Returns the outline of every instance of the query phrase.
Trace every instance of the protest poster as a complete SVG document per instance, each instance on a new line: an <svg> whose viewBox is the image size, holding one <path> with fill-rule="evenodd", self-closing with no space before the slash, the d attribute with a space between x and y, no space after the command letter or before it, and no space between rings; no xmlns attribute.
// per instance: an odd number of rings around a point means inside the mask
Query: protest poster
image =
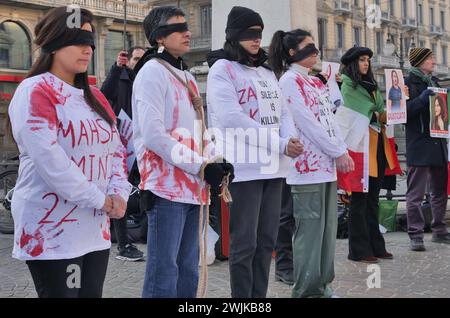
<svg viewBox="0 0 450 318"><path fill-rule="evenodd" d="M406 98L404 79L403 75L401 70L393 69L385 69L386 89L386 100L387 122L388 125L397 124L403 124L407 122L407 109L406 104L407 96Z"/></svg>

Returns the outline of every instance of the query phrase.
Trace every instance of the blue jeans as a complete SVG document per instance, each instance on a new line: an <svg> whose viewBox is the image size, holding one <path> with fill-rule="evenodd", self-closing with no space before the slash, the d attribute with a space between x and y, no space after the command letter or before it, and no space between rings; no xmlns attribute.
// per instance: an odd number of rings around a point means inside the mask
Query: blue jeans
<svg viewBox="0 0 450 318"><path fill-rule="evenodd" d="M148 229L147 260L144 284L142 295L143 298L195 298L196 296L198 282L199 248L199 205L194 205L174 202L158 197L153 208L147 212L148 216Z"/></svg>

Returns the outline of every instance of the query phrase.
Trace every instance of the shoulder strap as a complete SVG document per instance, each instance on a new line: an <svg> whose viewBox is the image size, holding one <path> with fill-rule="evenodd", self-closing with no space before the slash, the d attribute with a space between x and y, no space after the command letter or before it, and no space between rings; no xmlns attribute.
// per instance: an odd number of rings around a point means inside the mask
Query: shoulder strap
<svg viewBox="0 0 450 318"><path fill-rule="evenodd" d="M156 61L165 67L173 76L187 88L191 97L192 98L197 96L191 86L187 81L187 79L185 80L181 79L181 77L174 71L169 66L164 60L160 59L156 59Z"/></svg>
<svg viewBox="0 0 450 318"><path fill-rule="evenodd" d="M202 136L204 136L204 134L206 130L205 118L203 106L203 99L195 93L192 87L192 86L188 83L187 78L187 76L185 81L174 71L172 69L167 63L166 61L160 59L156 59L156 61L162 65L181 83L187 88L192 101L193 106L199 117L201 121L202 125ZM201 154L203 154L203 143L202 141L201 150ZM202 138L203 141L203 137Z"/></svg>

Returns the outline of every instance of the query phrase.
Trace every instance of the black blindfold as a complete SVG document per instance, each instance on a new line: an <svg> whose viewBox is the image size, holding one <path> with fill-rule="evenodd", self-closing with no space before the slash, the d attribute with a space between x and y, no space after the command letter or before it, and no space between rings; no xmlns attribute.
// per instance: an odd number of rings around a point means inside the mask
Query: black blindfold
<svg viewBox="0 0 450 318"><path fill-rule="evenodd" d="M42 51L46 53L51 53L64 47L75 45L86 45L91 46L94 51L95 49L95 44L94 33L85 30L79 29L71 31L73 36L67 37L66 33L60 37L42 47Z"/></svg>
<svg viewBox="0 0 450 318"><path fill-rule="evenodd" d="M316 45L311 43L300 50L297 51L295 55L288 58L287 61L290 64L295 62L299 62L311 56L319 53L319 50L314 46Z"/></svg>
<svg viewBox="0 0 450 318"><path fill-rule="evenodd" d="M185 32L189 31L188 24L186 23L175 23L177 24L172 24L161 26L156 29L152 32L151 38L154 42L155 41L159 38L164 37L166 37L173 33L178 32L182 33Z"/></svg>

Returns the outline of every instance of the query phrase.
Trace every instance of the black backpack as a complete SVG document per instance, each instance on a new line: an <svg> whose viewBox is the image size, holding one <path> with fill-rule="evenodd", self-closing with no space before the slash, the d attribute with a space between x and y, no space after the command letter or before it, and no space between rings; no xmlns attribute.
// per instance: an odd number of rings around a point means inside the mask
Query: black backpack
<svg viewBox="0 0 450 318"><path fill-rule="evenodd" d="M348 237L348 220L349 210L348 206L344 203L339 202L338 205L338 218L337 235L337 239L347 239Z"/></svg>

